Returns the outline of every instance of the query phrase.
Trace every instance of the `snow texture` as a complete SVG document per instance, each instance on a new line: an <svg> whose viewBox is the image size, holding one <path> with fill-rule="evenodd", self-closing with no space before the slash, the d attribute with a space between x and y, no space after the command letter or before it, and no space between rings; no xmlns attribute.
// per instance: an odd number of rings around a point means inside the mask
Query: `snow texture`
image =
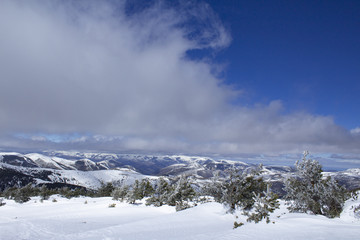
<svg viewBox="0 0 360 240"><path fill-rule="evenodd" d="M357 239L360 235L360 221L354 215L352 206L360 205L360 200L350 200L346 202L345 208L340 218L330 219L323 216L309 215L302 213L288 213L283 202L281 202L281 207L270 215L271 224L267 224L263 221L257 224L246 222L246 218L240 215L238 219L233 215L227 213L223 206L217 203L206 203L193 208L178 212L173 207L165 206L159 207L145 206L144 204L132 205L115 201L110 198L93 198L85 197L65 199L55 195L48 200L40 202L40 198L36 197L24 204L18 204L11 200L5 200L7 205L0 207L0 240L36 239L73 240L79 239L88 240L133 240L146 240L191 239L202 240L263 239L284 239L288 240L321 239L333 240L344 239ZM233 229L234 220L245 223L240 228ZM112 208L108 208L111 203L117 204ZM53 202L54 198L58 202Z"/></svg>

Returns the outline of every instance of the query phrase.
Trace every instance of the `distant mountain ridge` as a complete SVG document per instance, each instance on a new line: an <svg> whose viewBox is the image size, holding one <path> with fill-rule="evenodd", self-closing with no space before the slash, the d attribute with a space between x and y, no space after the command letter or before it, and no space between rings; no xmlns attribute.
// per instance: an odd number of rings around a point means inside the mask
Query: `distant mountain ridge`
<svg viewBox="0 0 360 240"><path fill-rule="evenodd" d="M124 181L131 182L145 177L172 176L186 175L190 176L198 182L207 181L216 175L220 177L225 177L230 169L235 168L241 171L250 171L259 166L238 161L226 160L215 160L208 157L173 155L151 155L129 154L95 153L72 152L60 151L52 151L50 152L22 154L13 152L4 152L0 153L0 190L13 186L23 186L30 182L35 184L46 183L52 184L75 185L90 188L96 188L107 182L119 183ZM287 166L261 166L262 175L266 181L270 181L274 190L281 194L283 186L283 180L294 174L294 168ZM341 184L345 186L349 189L360 189L360 168L337 172L325 172L323 176L332 176Z"/></svg>

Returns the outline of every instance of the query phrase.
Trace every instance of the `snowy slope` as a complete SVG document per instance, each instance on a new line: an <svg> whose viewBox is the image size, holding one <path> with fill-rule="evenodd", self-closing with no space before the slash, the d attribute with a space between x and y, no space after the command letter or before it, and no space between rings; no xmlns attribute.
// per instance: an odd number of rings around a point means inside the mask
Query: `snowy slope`
<svg viewBox="0 0 360 240"><path fill-rule="evenodd" d="M20 205L11 200L6 200L6 205L0 208L0 240L32 239L77 240L108 240L112 239L137 240L185 240L189 239L204 240L230 240L234 239L249 240L260 239L267 240L280 239L293 240L316 239L337 240L358 239L360 235L360 221L352 213L351 206L359 205L360 201L348 201L345 209L340 218L330 219L320 216L292 213L288 213L284 205L271 216L272 223L247 223L242 217L235 219L234 215L227 214L225 209L219 203L208 203L176 213L173 207L165 206L159 208L153 207L148 207L143 204L131 205L114 201L109 198L83 198L65 199L53 195L50 199L41 203L38 198L34 198L29 202ZM232 229L234 220L243 221L245 225L234 230ZM108 208L110 203L117 203L115 208ZM58 202L51 202L55 197Z"/></svg>
<svg viewBox="0 0 360 240"><path fill-rule="evenodd" d="M42 168L29 168L16 166L0 163L0 169L10 169L32 177L36 183L63 183L81 186L86 188L95 189L101 186L102 183L106 183L111 182L115 184L122 182L127 184L131 184L137 179L141 179L145 178L154 179L158 177L148 176L144 175L128 169L105 170L89 171L67 170L58 170Z"/></svg>

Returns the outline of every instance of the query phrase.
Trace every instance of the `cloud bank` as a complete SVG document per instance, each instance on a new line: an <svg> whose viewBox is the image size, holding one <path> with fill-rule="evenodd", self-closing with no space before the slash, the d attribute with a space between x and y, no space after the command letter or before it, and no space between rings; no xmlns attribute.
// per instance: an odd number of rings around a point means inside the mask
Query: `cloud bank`
<svg viewBox="0 0 360 240"><path fill-rule="evenodd" d="M218 74L220 67L207 58L189 58L189 51L202 50L210 54L220 51L231 43L231 37L217 16L207 4L198 2L170 4L163 2L155 2L142 9L129 9L129 3L118 1L13 1L3 0L0 4L0 143L2 147L91 149L125 151L155 151L194 153L221 153L300 152L305 149L317 152L346 152L359 153L360 137L357 130L349 131L335 124L331 116L318 116L303 112L285 113L281 100L275 100L267 104L248 107L233 103L239 96L239 90L225 84Z"/></svg>

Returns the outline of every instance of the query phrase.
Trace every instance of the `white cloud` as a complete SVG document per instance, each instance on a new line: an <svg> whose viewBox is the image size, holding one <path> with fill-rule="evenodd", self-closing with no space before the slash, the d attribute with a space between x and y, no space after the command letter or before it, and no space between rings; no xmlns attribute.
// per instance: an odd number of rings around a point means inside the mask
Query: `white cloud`
<svg viewBox="0 0 360 240"><path fill-rule="evenodd" d="M252 107L235 106L229 103L240 91L227 86L213 73L219 66L204 60L191 60L186 55L189 50L204 49L216 51L229 45L231 38L219 19L206 4L182 5L172 8L162 3L132 14L125 13L126 3L110 3L103 1L5 1L0 2L0 29L1 33L0 50L0 132L3 136L1 146L21 146L25 140L8 138L8 134L25 133L36 136L36 133L63 134L79 133L78 138L59 143L49 143L43 147L88 148L127 150L227 153L256 152L302 152L305 148L314 151L358 151L359 138L334 123L331 117L301 113L283 114L281 101L273 101L266 105L256 105ZM29 146L35 146L26 141Z"/></svg>
<svg viewBox="0 0 360 240"><path fill-rule="evenodd" d="M356 135L360 135L360 127L358 127L350 130L351 134Z"/></svg>

